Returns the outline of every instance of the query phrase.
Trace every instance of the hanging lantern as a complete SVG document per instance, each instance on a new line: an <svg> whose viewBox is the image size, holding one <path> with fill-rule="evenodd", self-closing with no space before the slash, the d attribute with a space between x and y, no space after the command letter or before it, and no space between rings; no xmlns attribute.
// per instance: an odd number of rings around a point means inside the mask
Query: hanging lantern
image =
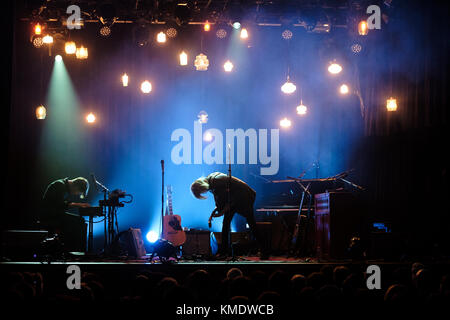
<svg viewBox="0 0 450 320"><path fill-rule="evenodd" d="M397 109L397 104L396 99L392 98L391 96L389 100L388 98L386 105L387 111L392 112L396 111Z"/></svg>
<svg viewBox="0 0 450 320"><path fill-rule="evenodd" d="M76 58L79 59L87 59L88 57L88 49L82 46L80 46L80 47L76 49Z"/></svg>
<svg viewBox="0 0 450 320"><path fill-rule="evenodd" d="M71 41L69 41L65 43L65 50L66 54L72 55L70 54L75 54L77 49L76 46L75 42Z"/></svg>
<svg viewBox="0 0 450 320"><path fill-rule="evenodd" d="M300 105L296 107L297 113L299 115L305 115L307 112L307 106L303 105L302 100L300 104Z"/></svg>
<svg viewBox="0 0 450 320"><path fill-rule="evenodd" d="M35 35L41 35L42 32L42 28L40 24L38 22L34 27L34 31Z"/></svg>
<svg viewBox="0 0 450 320"><path fill-rule="evenodd" d="M36 113L36 117L38 120L42 120L46 118L46 108L42 105L41 105L37 107L35 113Z"/></svg>
<svg viewBox="0 0 450 320"><path fill-rule="evenodd" d="M291 94L296 91L296 85L290 81L290 79L288 75L287 80L281 87L281 91L286 94Z"/></svg>
<svg viewBox="0 0 450 320"><path fill-rule="evenodd" d="M359 35L363 35L364 36L368 34L368 30L369 31L367 22L364 20L363 20L359 22L358 27L358 31Z"/></svg>
<svg viewBox="0 0 450 320"><path fill-rule="evenodd" d="M54 39L53 38L51 35L45 35L42 39L44 44L52 44Z"/></svg>
<svg viewBox="0 0 450 320"><path fill-rule="evenodd" d="M194 66L195 66L197 71L205 71L207 70L209 65L209 61L207 58L207 56L201 53L197 56L194 62Z"/></svg>
<svg viewBox="0 0 450 320"><path fill-rule="evenodd" d="M129 78L127 74L125 72L122 76L122 81L123 87L127 87L128 86Z"/></svg>

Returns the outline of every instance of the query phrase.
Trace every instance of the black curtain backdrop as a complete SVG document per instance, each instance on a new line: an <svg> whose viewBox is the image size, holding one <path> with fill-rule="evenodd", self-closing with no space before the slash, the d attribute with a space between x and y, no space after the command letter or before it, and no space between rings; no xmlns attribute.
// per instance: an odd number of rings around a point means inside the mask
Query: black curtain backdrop
<svg viewBox="0 0 450 320"><path fill-rule="evenodd" d="M373 40L376 45L364 60L359 62L362 92L366 107L365 128L365 137L355 153L355 158L359 159L357 170L360 180L370 191L368 195L371 220L391 221L402 238L410 248L420 248L424 254L430 254L439 242L443 248L448 242L447 236L450 229L448 193L449 189L449 157L447 152L449 131L449 80L449 26L447 20L448 9L445 2L405 1L395 3L395 14L389 17L389 22L382 25L385 31L377 34ZM397 99L398 112L386 112L386 100L391 96Z"/></svg>

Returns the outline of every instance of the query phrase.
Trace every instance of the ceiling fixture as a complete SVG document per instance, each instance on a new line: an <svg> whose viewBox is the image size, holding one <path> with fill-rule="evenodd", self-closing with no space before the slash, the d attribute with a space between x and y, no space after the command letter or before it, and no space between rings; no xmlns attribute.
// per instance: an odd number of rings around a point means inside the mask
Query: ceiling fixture
<svg viewBox="0 0 450 320"><path fill-rule="evenodd" d="M247 39L249 35L248 36L248 32L246 28L243 28L240 33L240 38L243 39Z"/></svg>
<svg viewBox="0 0 450 320"><path fill-rule="evenodd" d="M392 112L393 112L397 110L397 103L396 99L392 98L391 96L390 99L388 99L386 103L386 107L387 111Z"/></svg>
<svg viewBox="0 0 450 320"><path fill-rule="evenodd" d="M358 31L359 35L360 35L364 36L368 34L368 30L369 31L367 22L364 20L363 20L359 22L358 27Z"/></svg>
<svg viewBox="0 0 450 320"><path fill-rule="evenodd" d="M337 74L341 72L343 68L342 67L342 66L333 61L332 64L331 62L328 68L328 71L332 74Z"/></svg>
<svg viewBox="0 0 450 320"><path fill-rule="evenodd" d="M179 62L181 66L186 66L188 63L188 59L187 52L186 54L183 50L183 52L181 52L179 56L179 61L181 62Z"/></svg>
<svg viewBox="0 0 450 320"><path fill-rule="evenodd" d="M76 49L76 58L81 60L89 58L88 57L88 49L82 46L80 46L80 47Z"/></svg>
<svg viewBox="0 0 450 320"><path fill-rule="evenodd" d="M286 94L291 94L296 91L296 85L291 82L290 79L289 75L287 76L287 80L281 87L281 91Z"/></svg>
<svg viewBox="0 0 450 320"><path fill-rule="evenodd" d="M147 80L146 80L141 83L141 91L146 94L150 93L152 90L152 84Z"/></svg>
<svg viewBox="0 0 450 320"><path fill-rule="evenodd" d="M305 115L307 112L307 106L303 105L302 100L300 104L300 105L296 107L297 114L300 115Z"/></svg>
<svg viewBox="0 0 450 320"><path fill-rule="evenodd" d="M45 35L42 39L44 44L52 44L54 40L52 36L50 35Z"/></svg>
<svg viewBox="0 0 450 320"><path fill-rule="evenodd" d="M232 71L234 67L233 63L229 60L228 60L224 63L224 67L223 65L225 72L230 72Z"/></svg>
<svg viewBox="0 0 450 320"><path fill-rule="evenodd" d="M165 43L167 39L166 35L165 33L161 31L161 33L160 31L157 35L157 42L160 43Z"/></svg>
<svg viewBox="0 0 450 320"><path fill-rule="evenodd" d="M280 126L284 128L288 128L291 127L291 121L287 118L286 117L284 118L280 121Z"/></svg>
<svg viewBox="0 0 450 320"><path fill-rule="evenodd" d="M344 95L348 94L350 90L349 89L348 85L344 84L343 83L340 87L340 89L339 89L341 94Z"/></svg>
<svg viewBox="0 0 450 320"><path fill-rule="evenodd" d="M129 78L127 74L125 73L124 73L121 78L122 80L123 87L127 87L129 82Z"/></svg>
<svg viewBox="0 0 450 320"><path fill-rule="evenodd" d="M36 116L36 117L38 120L42 120L46 118L46 108L42 105L41 105L37 107L35 112Z"/></svg>
<svg viewBox="0 0 450 320"><path fill-rule="evenodd" d="M77 50L75 42L71 41L67 41L65 44L65 50L66 54L70 54L68 55L75 54L76 52L76 48Z"/></svg>
<svg viewBox="0 0 450 320"><path fill-rule="evenodd" d="M288 40L292 38L293 36L293 35L292 31L291 31L287 29L283 31L282 34L282 38L286 40Z"/></svg>
<svg viewBox="0 0 450 320"><path fill-rule="evenodd" d="M194 65L195 66L197 71L205 71L207 70L209 65L209 61L207 58L207 56L201 53L195 58Z"/></svg>

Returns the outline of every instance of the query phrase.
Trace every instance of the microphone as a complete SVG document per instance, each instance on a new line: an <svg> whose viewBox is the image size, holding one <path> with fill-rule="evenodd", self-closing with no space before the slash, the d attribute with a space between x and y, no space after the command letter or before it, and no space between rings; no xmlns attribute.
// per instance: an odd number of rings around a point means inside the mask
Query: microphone
<svg viewBox="0 0 450 320"><path fill-rule="evenodd" d="M161 160L161 168L164 173L164 160Z"/></svg>

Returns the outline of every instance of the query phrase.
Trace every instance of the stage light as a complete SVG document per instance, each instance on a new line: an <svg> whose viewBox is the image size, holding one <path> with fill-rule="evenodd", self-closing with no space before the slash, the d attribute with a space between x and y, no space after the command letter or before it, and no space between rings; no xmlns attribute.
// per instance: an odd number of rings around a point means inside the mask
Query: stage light
<svg viewBox="0 0 450 320"><path fill-rule="evenodd" d="M348 85L344 84L341 85L339 90L342 95L344 95L348 94L350 90L349 89Z"/></svg>
<svg viewBox="0 0 450 320"><path fill-rule="evenodd" d="M86 120L87 122L92 124L93 123L96 121L96 117L92 112L90 113L86 116Z"/></svg>
<svg viewBox="0 0 450 320"><path fill-rule="evenodd" d="M202 123L203 124L208 122L208 115L206 111L202 110L203 111L200 111L198 115L197 115L199 123Z"/></svg>
<svg viewBox="0 0 450 320"><path fill-rule="evenodd" d="M207 21L206 22L204 25L204 31L208 32L209 30L210 32L211 27L210 23Z"/></svg>
<svg viewBox="0 0 450 320"><path fill-rule="evenodd" d="M206 133L205 131L204 137L204 141L207 141L208 142L213 140L213 137L211 133L207 131Z"/></svg>
<svg viewBox="0 0 450 320"><path fill-rule="evenodd" d="M246 28L243 28L240 33L240 38L243 39L247 39L248 37L248 32Z"/></svg>
<svg viewBox="0 0 450 320"><path fill-rule="evenodd" d="M36 117L38 120L42 120L46 118L46 108L42 105L41 105L37 107L35 112L36 116Z"/></svg>
<svg viewBox="0 0 450 320"><path fill-rule="evenodd" d="M141 83L141 91L146 94L151 92L152 90L152 84L148 81L146 80Z"/></svg>
<svg viewBox="0 0 450 320"><path fill-rule="evenodd" d="M166 36L170 38L173 38L177 36L177 30L175 28L171 27L172 28L168 28L166 31Z"/></svg>
<svg viewBox="0 0 450 320"><path fill-rule="evenodd" d="M287 80L281 87L281 91L286 94L291 94L296 91L296 87L290 80L288 75Z"/></svg>
<svg viewBox="0 0 450 320"><path fill-rule="evenodd" d="M363 20L359 22L358 27L358 31L359 35L363 35L363 36L367 35L369 30L368 27L367 22L364 20Z"/></svg>
<svg viewBox="0 0 450 320"><path fill-rule="evenodd" d="M122 78L122 81L123 87L127 87L128 86L129 78L127 74L125 73L124 73L121 78Z"/></svg>
<svg viewBox="0 0 450 320"><path fill-rule="evenodd" d="M229 60L228 60L224 63L224 67L223 65L225 72L230 72L232 71L234 66L232 62Z"/></svg>
<svg viewBox="0 0 450 320"><path fill-rule="evenodd" d="M61 62L62 60L62 59L61 55L56 55L55 58L56 63L57 62Z"/></svg>
<svg viewBox="0 0 450 320"><path fill-rule="evenodd" d="M328 70L329 72L333 74L337 74L341 72L342 70L342 66L336 63L337 62L333 62L329 65Z"/></svg>
<svg viewBox="0 0 450 320"><path fill-rule="evenodd" d="M34 27L34 31L35 35L41 35L42 32L42 28L40 24L38 22Z"/></svg>
<svg viewBox="0 0 450 320"><path fill-rule="evenodd" d="M54 39L53 38L53 37L49 35L45 35L42 40L43 40L43 43L46 44L52 44Z"/></svg>
<svg viewBox="0 0 450 320"><path fill-rule="evenodd" d="M179 56L179 61L181 62L179 62L181 66L186 66L188 63L188 58L187 54L183 51Z"/></svg>
<svg viewBox="0 0 450 320"><path fill-rule="evenodd" d="M80 47L76 49L76 58L79 59L87 59L88 57L88 49L82 46L80 46Z"/></svg>
<svg viewBox="0 0 450 320"><path fill-rule="evenodd" d="M34 47L38 48L42 47L43 43L44 45L42 37L34 37L33 42Z"/></svg>
<svg viewBox="0 0 450 320"><path fill-rule="evenodd" d="M307 112L307 106L303 105L302 100L300 104L300 105L296 107L297 114L300 115L305 115Z"/></svg>
<svg viewBox="0 0 450 320"><path fill-rule="evenodd" d="M286 40L287 40L291 39L293 35L292 31L291 31L287 29L283 31L282 34L282 38Z"/></svg>
<svg viewBox="0 0 450 320"><path fill-rule="evenodd" d="M71 41L67 41L65 44L65 50L66 54L75 54L76 52L76 48L77 50L75 42Z"/></svg>
<svg viewBox="0 0 450 320"><path fill-rule="evenodd" d="M195 66L197 71L205 71L207 70L209 65L209 61L207 58L207 56L201 53L197 56L194 62L194 66Z"/></svg>
<svg viewBox="0 0 450 320"><path fill-rule="evenodd" d="M291 121L285 117L285 118L280 121L280 126L284 128L289 128L291 125Z"/></svg>
<svg viewBox="0 0 450 320"><path fill-rule="evenodd" d="M159 32L157 35L157 42L160 43L165 43L167 39L166 36L167 35L163 32Z"/></svg>
<svg viewBox="0 0 450 320"><path fill-rule="evenodd" d="M146 236L147 241L149 241L151 243L155 243L158 239L158 235L157 233L153 231L149 231Z"/></svg>
<svg viewBox="0 0 450 320"><path fill-rule="evenodd" d="M219 29L218 31L217 29L216 36L221 39L222 39L226 37L227 35L227 31L224 29Z"/></svg>
<svg viewBox="0 0 450 320"><path fill-rule="evenodd" d="M234 22L232 25L233 28L237 30L241 28L241 24L238 22Z"/></svg>
<svg viewBox="0 0 450 320"><path fill-rule="evenodd" d="M386 105L387 111L392 112L397 110L397 104L396 99L395 99L391 97L389 97L391 98L387 100Z"/></svg>
<svg viewBox="0 0 450 320"><path fill-rule="evenodd" d="M104 27L100 28L99 32L101 36L106 37L110 36L111 34L111 28L108 26L102 26Z"/></svg>

